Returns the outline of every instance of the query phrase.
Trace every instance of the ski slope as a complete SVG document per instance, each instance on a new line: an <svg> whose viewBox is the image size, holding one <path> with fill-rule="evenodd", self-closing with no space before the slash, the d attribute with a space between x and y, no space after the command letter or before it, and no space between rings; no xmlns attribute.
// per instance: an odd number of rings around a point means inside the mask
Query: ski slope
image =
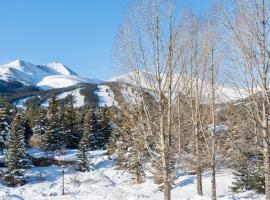
<svg viewBox="0 0 270 200"><path fill-rule="evenodd" d="M99 98L99 102L98 103L100 107L104 107L106 106L110 107L114 105L117 106L117 103L114 98L114 94L112 90L108 87L110 86L104 85L101 85L97 86L97 91L96 89L95 93L98 97Z"/></svg>
<svg viewBox="0 0 270 200"><path fill-rule="evenodd" d="M77 88L79 89L71 90L73 91L64 92L56 96L57 99L60 100L58 99L63 99L67 97L69 95L73 95L75 101L73 105L75 107L79 107L84 106L85 103L84 102L85 97L82 95L80 93L81 88ZM46 101L44 101L41 105L41 106L46 107L50 106L49 105L49 103L47 99Z"/></svg>

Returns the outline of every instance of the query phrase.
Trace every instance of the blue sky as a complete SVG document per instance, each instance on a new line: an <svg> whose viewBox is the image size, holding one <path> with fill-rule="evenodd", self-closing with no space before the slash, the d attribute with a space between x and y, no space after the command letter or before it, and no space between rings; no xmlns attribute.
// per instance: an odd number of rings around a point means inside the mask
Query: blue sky
<svg viewBox="0 0 270 200"><path fill-rule="evenodd" d="M58 61L63 63L79 74L91 78L97 78L105 80L120 72L113 64L112 52L116 35L119 29L123 15L129 4L130 0L0 0L0 65L16 59L20 59L31 62L35 64L45 64L52 61ZM210 4L210 0L184 0L193 7L196 12L203 12Z"/></svg>

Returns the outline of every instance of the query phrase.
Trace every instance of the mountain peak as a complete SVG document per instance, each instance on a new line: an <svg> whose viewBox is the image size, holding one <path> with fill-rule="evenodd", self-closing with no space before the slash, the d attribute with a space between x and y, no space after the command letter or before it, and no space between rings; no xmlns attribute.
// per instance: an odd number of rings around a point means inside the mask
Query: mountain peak
<svg viewBox="0 0 270 200"><path fill-rule="evenodd" d="M17 60L10 62L6 64L0 65L0 80L8 82L15 81L20 82L26 85L31 85L38 86L44 88L58 88L67 87L81 83L96 83L96 80L85 78L78 75L66 66L60 62L52 62L45 65L38 65L18 59Z"/></svg>
<svg viewBox="0 0 270 200"><path fill-rule="evenodd" d="M4 65L7 66L20 66L27 65L31 64L32 65L31 63L18 59L13 61L12 61Z"/></svg>
<svg viewBox="0 0 270 200"><path fill-rule="evenodd" d="M66 66L63 63L55 61L53 62L51 62L47 64L47 68L48 66L49 68L54 70L54 71L58 72L63 75L77 75L76 73L71 70Z"/></svg>

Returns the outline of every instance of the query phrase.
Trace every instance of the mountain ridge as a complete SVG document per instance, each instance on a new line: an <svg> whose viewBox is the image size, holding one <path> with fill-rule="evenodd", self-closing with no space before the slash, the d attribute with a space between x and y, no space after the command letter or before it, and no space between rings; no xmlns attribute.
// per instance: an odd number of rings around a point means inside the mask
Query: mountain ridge
<svg viewBox="0 0 270 200"><path fill-rule="evenodd" d="M100 83L103 81L96 79L91 79L80 76L65 65L59 62L51 62L47 64L33 64L29 62L18 59L9 63L0 65L0 80L7 82L19 82L25 85L30 86L35 86L43 89L60 88L67 87L81 83Z"/></svg>

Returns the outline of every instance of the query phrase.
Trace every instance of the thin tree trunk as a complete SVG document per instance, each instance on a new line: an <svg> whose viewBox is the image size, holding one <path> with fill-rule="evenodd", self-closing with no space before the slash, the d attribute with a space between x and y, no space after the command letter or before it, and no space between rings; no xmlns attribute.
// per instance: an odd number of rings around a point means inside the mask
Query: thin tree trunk
<svg viewBox="0 0 270 200"><path fill-rule="evenodd" d="M197 167L196 168L196 172L197 188L197 194L201 196L203 195L202 186L202 168L201 166L199 152L200 152L199 143L199 135L197 125L195 129L196 135L196 163Z"/></svg>
<svg viewBox="0 0 270 200"><path fill-rule="evenodd" d="M267 141L265 141L264 144L264 168L265 184L265 194L266 200L270 200L270 163L269 165L270 161L269 146ZM266 136L267 138L268 133L267 135L267 130L264 130L264 136Z"/></svg>
<svg viewBox="0 0 270 200"><path fill-rule="evenodd" d="M211 182L211 198L212 200L216 200L217 199L216 194L216 168L215 159L213 155L212 162L212 167Z"/></svg>
<svg viewBox="0 0 270 200"><path fill-rule="evenodd" d="M212 200L216 200L217 199L216 194L216 143L215 135L216 133L216 124L215 105L215 82L216 76L215 78L214 60L214 52L212 47L212 54L211 58L212 62L211 67L211 92L212 100L211 104L212 108L212 121L213 125L212 136L212 150L212 157L211 166L212 170L211 181L211 198Z"/></svg>
<svg viewBox="0 0 270 200"><path fill-rule="evenodd" d="M203 195L202 186L202 171L200 166L198 166L196 170L196 174L197 186L197 194L201 196Z"/></svg>

